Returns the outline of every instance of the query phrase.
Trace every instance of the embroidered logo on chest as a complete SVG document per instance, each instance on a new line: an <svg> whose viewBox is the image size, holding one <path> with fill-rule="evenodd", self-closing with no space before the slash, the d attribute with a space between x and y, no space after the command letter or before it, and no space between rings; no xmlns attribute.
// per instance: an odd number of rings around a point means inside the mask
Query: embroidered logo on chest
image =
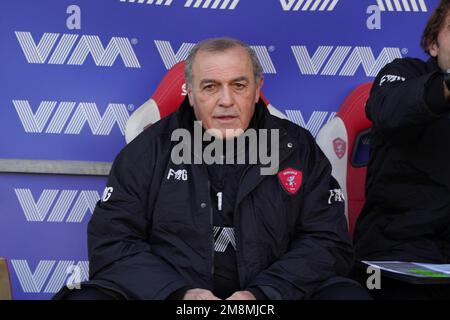
<svg viewBox="0 0 450 320"><path fill-rule="evenodd" d="M281 183L281 184L286 191L291 194L296 194L300 187L301 187L302 181L302 172L298 170L290 168L287 168L282 171L278 173L278 177Z"/></svg>

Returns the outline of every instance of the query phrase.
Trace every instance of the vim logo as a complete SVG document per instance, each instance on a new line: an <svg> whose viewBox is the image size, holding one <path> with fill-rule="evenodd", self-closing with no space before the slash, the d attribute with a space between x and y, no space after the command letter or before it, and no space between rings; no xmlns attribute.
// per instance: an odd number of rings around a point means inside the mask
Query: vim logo
<svg viewBox="0 0 450 320"><path fill-rule="evenodd" d="M174 0L120 0L120 2L125 2L142 4L145 3L151 5L161 5L170 6L173 1Z"/></svg>
<svg viewBox="0 0 450 320"><path fill-rule="evenodd" d="M130 116L126 104L120 104L112 103L108 105L102 117L97 107L96 103L86 102L77 103L64 101L60 102L52 101L42 101L36 111L37 112L33 112L28 100L12 100L13 104L24 128L26 133L43 133L45 128L45 133L52 134L79 134L87 122L93 135L109 135L116 123L120 129L122 135L124 135L126 123Z"/></svg>
<svg viewBox="0 0 450 320"><path fill-rule="evenodd" d="M63 260L59 261L51 260L40 260L33 273L31 270L27 260L12 259L11 264L18 279L24 293L57 293L62 287L66 285L66 279L70 276L75 265L77 270L81 270L79 280L84 281L88 280L88 272L89 266L88 261L80 261L76 264L74 260ZM45 284L46 284L45 289L43 289Z"/></svg>
<svg viewBox="0 0 450 320"><path fill-rule="evenodd" d="M183 7L190 8L211 9L230 10L234 10L240 1L241 0L186 0ZM125 2L142 4L155 5L159 5L170 6L174 0L120 0L120 2Z"/></svg>
<svg viewBox="0 0 450 320"><path fill-rule="evenodd" d="M313 111L311 115L307 121L305 119L301 111L297 109L292 110L285 110L286 115L289 120L294 123L308 130L315 137L323 125L327 123L334 118L337 112L317 111Z"/></svg>
<svg viewBox="0 0 450 320"><path fill-rule="evenodd" d="M279 0L283 10L286 11L300 11L298 10L305 11L333 11L335 7L339 0L283 0Z"/></svg>
<svg viewBox="0 0 450 320"><path fill-rule="evenodd" d="M38 43L35 42L31 33L27 32L16 31L15 33L24 54L28 63L37 64L51 64L62 65L62 64L82 66L90 54L96 66L111 67L115 62L118 56L120 56L126 68L141 68L140 64L129 39L124 37L112 37L105 49L98 36L90 35L65 34L53 33L44 33Z"/></svg>
<svg viewBox="0 0 450 320"><path fill-rule="evenodd" d="M377 4L381 12L382 11L386 11L393 12L391 11L402 12L402 11L409 12L428 12L427 7L424 0L402 0L401 2L398 0L377 0Z"/></svg>
<svg viewBox="0 0 450 320"><path fill-rule="evenodd" d="M186 59L191 49L194 47L195 43L183 43L179 48L176 53L173 49L171 44L169 41L155 40L155 44L160 55L167 70L168 70L178 62ZM264 46L251 46L254 50L263 68L263 72L267 74L276 74L276 70L273 63L269 53L268 47Z"/></svg>
<svg viewBox="0 0 450 320"><path fill-rule="evenodd" d="M384 66L397 58L402 58L401 49L392 47L386 47L382 49L377 58L375 58L371 48L366 46L362 47L340 46L319 46L312 57L309 54L306 46L293 46L291 47L301 73L305 75L323 75L332 76L336 75L343 76L354 76L361 64L367 77L375 77Z"/></svg>
<svg viewBox="0 0 450 320"><path fill-rule="evenodd" d="M241 0L187 0L185 3L184 7L188 7L199 8L208 9L219 9L223 10L225 9L230 10L234 10L239 2Z"/></svg>
<svg viewBox="0 0 450 320"><path fill-rule="evenodd" d="M15 192L20 205L28 222L56 222L81 223L88 212L92 215L96 205L100 198L99 192L94 190L64 190L44 189L36 202L30 189L16 188Z"/></svg>

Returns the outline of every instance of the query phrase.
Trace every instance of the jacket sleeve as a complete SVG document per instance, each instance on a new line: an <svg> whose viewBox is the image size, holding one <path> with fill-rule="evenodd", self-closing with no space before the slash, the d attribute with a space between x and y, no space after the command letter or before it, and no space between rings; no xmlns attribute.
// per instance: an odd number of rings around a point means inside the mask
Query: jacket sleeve
<svg viewBox="0 0 450 320"><path fill-rule="evenodd" d="M349 273L353 265L353 250L344 213L344 197L337 182L331 175L331 166L328 160L316 144L313 138L309 135L310 154L308 175L303 183L304 190L301 195L303 199L295 229L295 236L290 245L289 251L277 261L257 276L252 286L258 286L269 299L284 299L295 300L308 298L321 283L334 276L344 276Z"/></svg>
<svg viewBox="0 0 450 320"><path fill-rule="evenodd" d="M133 142L118 155L113 164L102 200L98 202L88 226L88 248L90 267L90 278L94 282L106 282L124 293L128 298L137 299L164 299L177 290L188 285L168 263L158 256L152 253L152 249L147 240L151 229L151 214L147 213L149 197L158 190L152 190L151 183L155 163L154 154L148 150L143 152L141 147Z"/></svg>
<svg viewBox="0 0 450 320"><path fill-rule="evenodd" d="M443 75L439 72L432 72L424 74L419 70L418 63L420 62L410 59L397 59L383 68L377 76L372 87L371 93L366 105L366 112L367 116L373 123L375 129L384 134L388 135L399 142L412 139L419 134L424 125L437 118L439 114L449 110L448 104L444 99Z"/></svg>

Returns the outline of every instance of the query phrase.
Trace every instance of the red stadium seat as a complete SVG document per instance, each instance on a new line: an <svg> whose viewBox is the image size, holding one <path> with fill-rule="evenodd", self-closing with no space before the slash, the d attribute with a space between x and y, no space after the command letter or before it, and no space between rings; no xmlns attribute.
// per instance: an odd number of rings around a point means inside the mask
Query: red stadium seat
<svg viewBox="0 0 450 320"><path fill-rule="evenodd" d="M182 102L187 94L184 73L184 61L181 61L173 66L166 74L158 86L151 98L142 104L130 117L126 125L125 134L126 143L128 143L132 140L147 127L175 111ZM272 114L281 118L287 118L284 114L268 103L267 99L262 94L262 98L268 106L269 110Z"/></svg>
<svg viewBox="0 0 450 320"><path fill-rule="evenodd" d="M359 86L350 93L341 106L339 111L336 116L319 131L316 140L319 145L330 161L333 169L333 176L337 179L343 190L346 200L346 215L349 227L350 234L353 235L355 223L365 201L365 179L367 168L369 137L369 133L372 123L367 118L365 114L365 105L369 95L373 83L366 83Z"/></svg>

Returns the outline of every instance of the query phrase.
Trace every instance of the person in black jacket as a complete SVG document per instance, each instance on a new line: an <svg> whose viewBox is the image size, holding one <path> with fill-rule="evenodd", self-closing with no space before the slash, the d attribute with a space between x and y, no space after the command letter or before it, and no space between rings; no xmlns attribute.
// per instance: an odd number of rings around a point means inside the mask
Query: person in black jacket
<svg viewBox="0 0 450 320"><path fill-rule="evenodd" d="M99 299L103 298L144 299L242 300L263 299L364 299L369 297L365 290L346 277L353 265L353 251L344 214L344 200L336 180L332 177L330 164L309 133L293 123L272 116L259 96L262 83L262 69L252 49L238 40L220 38L206 40L196 45L186 61L187 96L177 112L152 125L124 148L115 159L103 197L98 203L88 227L88 242L90 269L90 280L70 294L63 290L66 299ZM202 140L199 150L195 145L182 158L194 158L192 162L174 160L174 150L180 146L179 140L173 141L174 132L192 134L195 140L196 120L201 121L203 131L214 129L210 138L224 144L226 159L234 160L240 155L248 162L204 163L201 156L211 144ZM261 174L264 166L260 158L255 164L249 161L256 149L229 146L227 142L237 140L245 132L262 129L276 132L276 144L258 142L259 148L268 146L271 155L279 155L272 174Z"/></svg>
<svg viewBox="0 0 450 320"><path fill-rule="evenodd" d="M450 1L446 0L441 2L429 20L422 37L421 45L431 57L426 62L410 58L397 59L383 68L375 79L366 107L367 116L373 123L370 154L366 182L366 202L356 225L354 241L357 258L361 260L393 260L450 264L450 90L449 76L450 68ZM378 295L385 298L432 297L450 297L450 290L442 285L438 291L431 287L411 286L395 281L391 283L388 279L384 279L384 287Z"/></svg>

